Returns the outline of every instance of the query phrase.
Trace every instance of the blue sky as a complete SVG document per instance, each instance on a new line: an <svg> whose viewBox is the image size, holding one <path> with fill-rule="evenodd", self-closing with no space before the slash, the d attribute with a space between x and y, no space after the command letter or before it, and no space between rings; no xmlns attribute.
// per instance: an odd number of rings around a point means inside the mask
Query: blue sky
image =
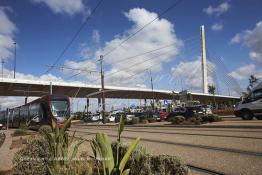
<svg viewBox="0 0 262 175"><path fill-rule="evenodd" d="M206 31L207 48L213 61L210 66L209 83L214 84L219 88L219 93L228 94L228 87L233 92L236 83L229 84L233 77L241 86L245 88L248 77L251 73L262 79L262 14L261 10L262 4L261 0L242 1L226 0L222 1L214 0L203 0L199 1L183 0L178 5L166 13L105 58L105 71L107 84L112 85L140 87L149 87L149 73L145 70L150 67L154 79L155 87L159 89L170 89L174 90L189 89L193 91L201 91L199 60L200 51L199 30L200 25L205 25ZM54 69L47 73L48 65L53 64L59 55L98 2L98 0L76 0L72 1L54 0L0 0L0 7L0 36L2 36L0 43L1 58L5 59L5 74L11 75L13 64L13 41L17 42L17 66L18 78L51 80L58 81L81 81L99 84L97 73L83 73L71 79L67 78L79 72L62 71ZM104 54L129 36L173 4L173 0L162 1L158 0L120 0L108 1L104 0L101 5L93 15L75 40L59 61L57 66L66 66L80 69L99 70L99 65L97 61L99 54ZM165 46L173 42L174 45L161 51L119 62L128 57ZM219 60L220 57L227 68L225 68ZM150 59L157 56L160 58Z"/></svg>

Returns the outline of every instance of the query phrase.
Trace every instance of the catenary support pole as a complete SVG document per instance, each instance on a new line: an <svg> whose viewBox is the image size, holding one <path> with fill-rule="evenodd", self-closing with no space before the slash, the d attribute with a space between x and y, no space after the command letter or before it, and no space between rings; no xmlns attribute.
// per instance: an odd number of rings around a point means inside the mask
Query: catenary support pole
<svg viewBox="0 0 262 175"><path fill-rule="evenodd" d="M105 103L104 88L104 77L103 62L103 57L104 56L100 55L100 60L99 58L101 70L100 74L101 72L101 87L102 103L102 111L101 111L103 123L104 124L106 123L105 114Z"/></svg>
<svg viewBox="0 0 262 175"><path fill-rule="evenodd" d="M50 82L50 95L54 94L53 93L52 86L52 82Z"/></svg>
<svg viewBox="0 0 262 175"><path fill-rule="evenodd" d="M16 77L16 42L12 43L14 44L14 80Z"/></svg>

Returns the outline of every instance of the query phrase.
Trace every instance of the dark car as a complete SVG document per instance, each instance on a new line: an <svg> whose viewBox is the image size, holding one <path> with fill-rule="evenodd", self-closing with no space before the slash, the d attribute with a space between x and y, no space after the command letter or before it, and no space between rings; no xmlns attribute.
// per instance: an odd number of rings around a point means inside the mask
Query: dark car
<svg viewBox="0 0 262 175"><path fill-rule="evenodd" d="M161 121L161 116L159 112L153 112L152 115L153 119L155 119L157 121Z"/></svg>
<svg viewBox="0 0 262 175"><path fill-rule="evenodd" d="M199 106L193 106L191 107L179 107L174 110L174 111L169 114L168 118L180 115L184 116L186 118L194 117L198 117L199 115L203 114L203 109Z"/></svg>
<svg viewBox="0 0 262 175"><path fill-rule="evenodd" d="M203 108L200 106L194 106L192 107L185 107L186 109L185 113L181 114L185 117L188 118L193 117L197 117L202 114L203 114Z"/></svg>

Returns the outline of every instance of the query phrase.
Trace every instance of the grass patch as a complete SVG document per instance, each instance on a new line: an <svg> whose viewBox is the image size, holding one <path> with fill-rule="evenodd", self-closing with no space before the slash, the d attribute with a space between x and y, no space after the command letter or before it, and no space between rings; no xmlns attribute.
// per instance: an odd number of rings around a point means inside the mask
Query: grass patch
<svg viewBox="0 0 262 175"><path fill-rule="evenodd" d="M28 130L24 129L19 129L15 130L13 134L10 135L13 137L20 136L33 135L33 133Z"/></svg>

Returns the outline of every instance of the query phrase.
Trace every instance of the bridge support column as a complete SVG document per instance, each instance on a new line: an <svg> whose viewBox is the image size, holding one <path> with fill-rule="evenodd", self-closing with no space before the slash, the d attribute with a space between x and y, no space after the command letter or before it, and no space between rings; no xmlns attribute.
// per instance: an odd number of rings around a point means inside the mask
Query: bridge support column
<svg viewBox="0 0 262 175"><path fill-rule="evenodd" d="M89 98L87 98L87 99L86 103L87 101L86 106L86 112L88 116L89 108Z"/></svg>
<svg viewBox="0 0 262 175"><path fill-rule="evenodd" d="M202 79L203 93L208 93L208 89L207 74L207 66L206 53L206 49L205 34L205 30L203 24L200 28L200 32L201 44L201 49L202 65Z"/></svg>
<svg viewBox="0 0 262 175"><path fill-rule="evenodd" d="M25 99L25 104L27 104L28 96L26 96Z"/></svg>
<svg viewBox="0 0 262 175"><path fill-rule="evenodd" d="M101 107L101 98L99 96L98 101L98 107L100 113Z"/></svg>

